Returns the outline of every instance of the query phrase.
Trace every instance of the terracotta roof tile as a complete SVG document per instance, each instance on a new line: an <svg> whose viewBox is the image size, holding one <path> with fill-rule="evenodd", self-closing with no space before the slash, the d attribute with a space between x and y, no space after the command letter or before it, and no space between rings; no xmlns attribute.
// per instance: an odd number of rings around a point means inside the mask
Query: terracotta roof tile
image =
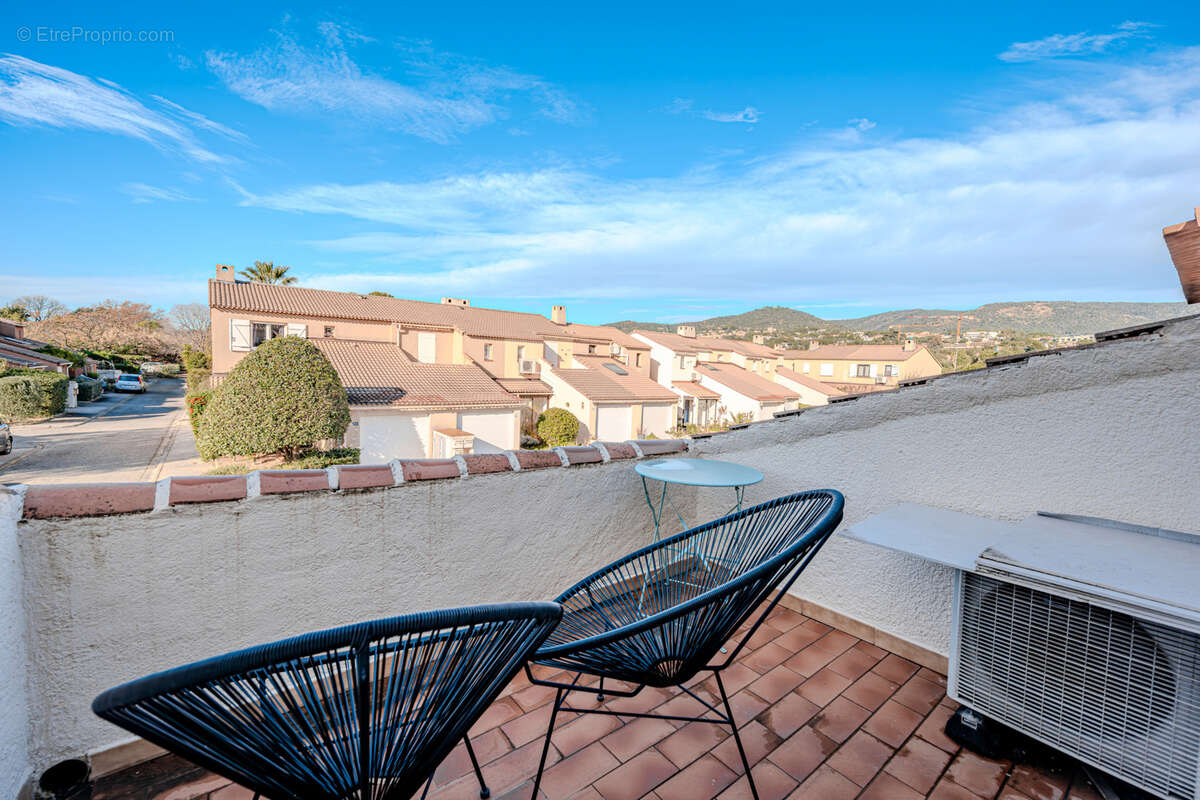
<svg viewBox="0 0 1200 800"><path fill-rule="evenodd" d="M690 396L703 399L720 399L720 394L694 381L673 381L673 386L682 392Z"/></svg>
<svg viewBox="0 0 1200 800"><path fill-rule="evenodd" d="M496 383L512 394L525 396L529 395L548 396L553 395L553 389L547 384L541 380L529 378L495 378Z"/></svg>
<svg viewBox="0 0 1200 800"><path fill-rule="evenodd" d="M829 396L839 396L846 393L829 383L826 383L812 378L790 369L783 367L776 367L776 375Z"/></svg>
<svg viewBox="0 0 1200 800"><path fill-rule="evenodd" d="M643 375L608 357L579 355L575 357L585 367L570 369L554 369L551 373L594 402L657 402L678 401L678 396L674 392ZM605 365L613 365L628 373L622 376Z"/></svg>
<svg viewBox="0 0 1200 800"><path fill-rule="evenodd" d="M351 405L382 405L404 407L517 407L521 402L502 388L476 365L425 364L413 362L396 346L390 343L319 338L310 340L328 357L339 374L346 389Z"/></svg>
<svg viewBox="0 0 1200 800"><path fill-rule="evenodd" d="M761 401L778 402L798 399L798 395L785 387L733 364L713 362L701 362L696 365L696 375L707 377L742 395Z"/></svg>
<svg viewBox="0 0 1200 800"><path fill-rule="evenodd" d="M685 337L674 333L642 330L633 331L676 352L686 353L711 352L716 351L738 353L745 356L772 360L779 356L777 352L765 346L746 341L712 337Z"/></svg>
<svg viewBox="0 0 1200 800"><path fill-rule="evenodd" d="M923 344L910 351L905 351L901 345L831 345L810 349L780 351L781 356L789 359L885 361L905 361L926 348Z"/></svg>

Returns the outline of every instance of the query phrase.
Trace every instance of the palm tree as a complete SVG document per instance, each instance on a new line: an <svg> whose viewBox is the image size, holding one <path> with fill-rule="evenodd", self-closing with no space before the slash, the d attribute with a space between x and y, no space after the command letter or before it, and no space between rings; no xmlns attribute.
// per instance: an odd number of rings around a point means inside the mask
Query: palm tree
<svg viewBox="0 0 1200 800"><path fill-rule="evenodd" d="M287 266L275 266L272 261L255 261L253 268L241 270L241 276L254 282L287 285L296 283L297 279L286 274L291 268Z"/></svg>

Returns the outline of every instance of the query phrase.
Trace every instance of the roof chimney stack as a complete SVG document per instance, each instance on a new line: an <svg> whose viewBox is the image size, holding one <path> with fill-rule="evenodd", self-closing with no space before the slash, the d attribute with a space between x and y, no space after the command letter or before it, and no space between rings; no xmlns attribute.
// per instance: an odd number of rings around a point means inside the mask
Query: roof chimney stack
<svg viewBox="0 0 1200 800"><path fill-rule="evenodd" d="M752 342L757 345L765 345L765 335L761 334L754 334L752 337Z"/></svg>
<svg viewBox="0 0 1200 800"><path fill-rule="evenodd" d="M471 302L467 299L447 297L441 297L441 304L465 307L469 307Z"/></svg>
<svg viewBox="0 0 1200 800"><path fill-rule="evenodd" d="M566 325L566 319L565 306L561 305L553 305L551 313L551 319L555 324L562 325Z"/></svg>
<svg viewBox="0 0 1200 800"><path fill-rule="evenodd" d="M694 326L690 325L679 325L677 328L677 335L688 338L696 338L696 330Z"/></svg>
<svg viewBox="0 0 1200 800"><path fill-rule="evenodd" d="M236 268L229 265L217 264L215 270L215 279L219 281L230 282L236 282Z"/></svg>
<svg viewBox="0 0 1200 800"><path fill-rule="evenodd" d="M914 339L911 334L906 336L903 346L903 351L908 352L913 352L916 348L916 344Z"/></svg>

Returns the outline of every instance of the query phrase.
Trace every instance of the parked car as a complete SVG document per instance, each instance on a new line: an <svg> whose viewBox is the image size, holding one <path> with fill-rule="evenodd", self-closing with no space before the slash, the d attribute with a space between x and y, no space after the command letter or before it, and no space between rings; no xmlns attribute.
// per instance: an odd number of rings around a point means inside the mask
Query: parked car
<svg viewBox="0 0 1200 800"><path fill-rule="evenodd" d="M11 452L13 445L13 437L10 425L0 418L0 455L5 455Z"/></svg>
<svg viewBox="0 0 1200 800"><path fill-rule="evenodd" d="M119 375L115 383L115 390L119 392L131 392L144 393L146 390L146 380L140 375L124 373Z"/></svg>

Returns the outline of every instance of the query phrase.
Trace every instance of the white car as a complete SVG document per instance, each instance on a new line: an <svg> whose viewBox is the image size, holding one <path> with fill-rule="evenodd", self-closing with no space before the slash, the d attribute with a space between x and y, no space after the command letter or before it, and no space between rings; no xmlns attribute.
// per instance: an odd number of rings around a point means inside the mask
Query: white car
<svg viewBox="0 0 1200 800"><path fill-rule="evenodd" d="M0 418L0 455L5 455L11 452L13 447L13 437L9 424Z"/></svg>
<svg viewBox="0 0 1200 800"><path fill-rule="evenodd" d="M120 374L116 380L114 389L119 392L131 392L144 393L146 390L146 381L142 376L134 374Z"/></svg>

